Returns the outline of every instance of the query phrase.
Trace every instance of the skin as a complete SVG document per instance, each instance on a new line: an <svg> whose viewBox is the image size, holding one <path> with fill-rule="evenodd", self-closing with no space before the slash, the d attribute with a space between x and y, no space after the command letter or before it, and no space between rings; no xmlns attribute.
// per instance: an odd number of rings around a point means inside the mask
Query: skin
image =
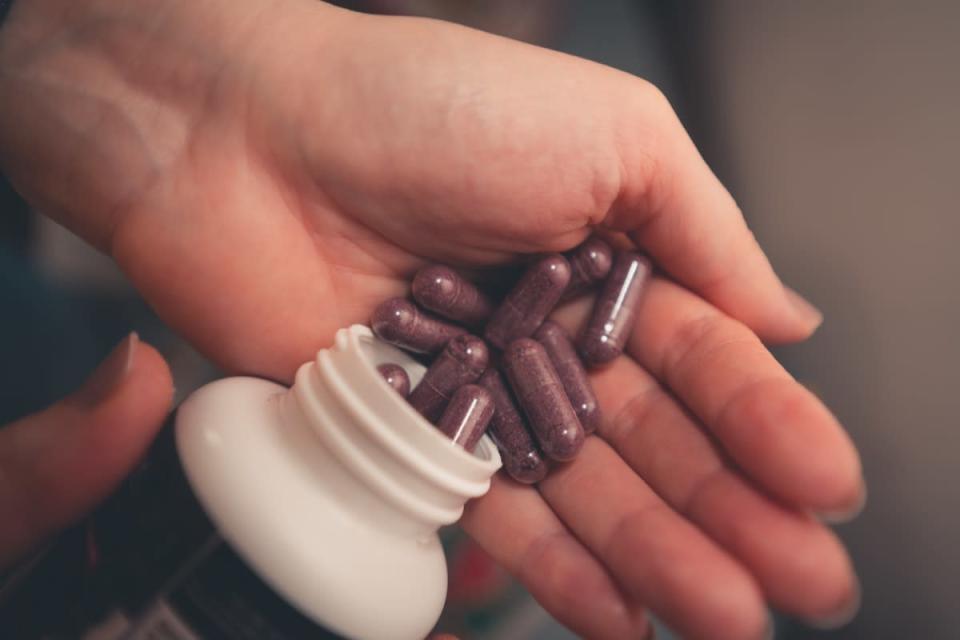
<svg viewBox="0 0 960 640"><path fill-rule="evenodd" d="M329 343L336 328L367 319L378 302L403 292L415 270L431 259L471 267L498 266L526 253L570 250L598 227L622 234L647 251L672 280L655 279L640 306L634 337L625 354L592 378L607 419L574 464L562 466L535 489L497 477L488 496L469 505L462 524L488 552L516 575L550 612L576 632L591 638L641 637L648 631L647 606L688 638L753 638L766 633L765 602L807 619L843 618L856 607L857 583L845 550L811 512L850 512L862 504L864 489L856 451L831 413L777 364L763 344L803 340L820 324L820 314L779 282L732 199L707 168L659 90L644 81L593 63L444 23L353 14L310 0L88 0L32 0L16 3L0 37L0 166L30 203L113 257L164 320L225 369L289 381L297 366ZM109 440L114 455L103 457L86 439L72 449L73 480L42 469L42 454L0 430L0 460L17 460L0 477L1 559L9 559L72 520L109 492L151 439L169 402L169 373L156 353L139 342L116 392L131 405L102 400L68 426ZM17 432L58 437L65 425L41 414L21 420ZM588 312L581 300L557 318L573 327Z"/></svg>

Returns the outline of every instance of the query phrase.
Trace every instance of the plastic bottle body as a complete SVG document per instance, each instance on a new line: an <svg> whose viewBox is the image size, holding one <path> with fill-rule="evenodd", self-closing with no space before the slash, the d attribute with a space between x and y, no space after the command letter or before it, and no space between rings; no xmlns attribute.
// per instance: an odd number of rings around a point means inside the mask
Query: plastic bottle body
<svg viewBox="0 0 960 640"><path fill-rule="evenodd" d="M251 378L234 378L210 384L186 401L179 411L177 442L184 468L196 494L223 536L260 576L303 613L339 633L355 638L423 638L435 624L445 600L447 571L436 528L457 521L467 499L483 494L500 463L496 448L486 439L471 456L423 420L381 377L375 367L388 361L402 365L415 385L423 374L423 367L398 350L374 338L364 326L339 331L334 346L300 369L292 390Z"/></svg>
<svg viewBox="0 0 960 640"><path fill-rule="evenodd" d="M404 353L374 338L367 327L356 326L338 332L335 344L299 370L292 389L256 378L227 378L202 387L182 404L176 415L176 447L166 445L169 470L146 463L150 484L177 484L177 491L129 491L126 486L92 518L102 539L110 523L122 521L123 532L113 536L127 547L120 554L103 544L102 577L95 581L85 573L82 582L108 586L118 593L97 597L95 625L60 628L97 629L97 638L151 638L151 619L159 615L164 629L178 625L176 599L201 567L213 592L230 589L229 576L245 574L244 581L260 585L224 599L246 598L239 609L251 625L263 627L251 636L299 637L309 621L336 634L356 639L422 639L433 628L445 600L447 571L436 529L457 520L467 499L483 494L500 463L495 446L485 437L472 455L450 442L406 403L375 370L384 361L402 365L415 385L425 369ZM188 524L193 534L163 561L137 557L136 545L157 556ZM182 638L207 638L207 634L187 617ZM123 595L126 574L139 582L136 601ZM158 574L147 586L142 570L123 570L123 563L146 566ZM175 494L163 507L140 498ZM220 608L205 619L231 617ZM112 637L105 629L113 625L123 632ZM257 607L269 598L270 606L259 612ZM219 627L210 638L225 632Z"/></svg>

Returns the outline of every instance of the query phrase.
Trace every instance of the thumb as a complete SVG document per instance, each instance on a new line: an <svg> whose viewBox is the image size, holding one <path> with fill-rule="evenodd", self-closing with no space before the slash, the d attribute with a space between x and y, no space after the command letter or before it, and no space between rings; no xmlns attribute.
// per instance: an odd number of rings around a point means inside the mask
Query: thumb
<svg viewBox="0 0 960 640"><path fill-rule="evenodd" d="M163 358L151 347L141 342L135 333L130 333L103 361L78 391L43 411L20 419L0 429L0 568L48 536L76 521L110 493L136 463L162 424L171 404L173 387L169 370Z"/></svg>

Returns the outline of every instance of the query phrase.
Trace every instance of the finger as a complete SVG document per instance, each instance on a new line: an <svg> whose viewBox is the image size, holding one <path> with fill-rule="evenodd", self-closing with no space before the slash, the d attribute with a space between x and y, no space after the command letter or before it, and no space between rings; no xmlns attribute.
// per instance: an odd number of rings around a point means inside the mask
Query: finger
<svg viewBox="0 0 960 640"><path fill-rule="evenodd" d="M630 118L625 120L619 138L623 186L606 222L615 228L630 232L632 238L652 255L658 264L675 278L754 330L764 339L773 342L789 342L807 338L822 321L821 314L796 294L783 286L749 229L736 203L706 164L662 93L645 83Z"/></svg>
<svg viewBox="0 0 960 640"><path fill-rule="evenodd" d="M571 629L584 637L616 640L631 637L641 638L649 631L649 623L641 610L628 604L596 558L575 539L535 490L495 475L490 491L484 497L469 504L461 521L463 528L494 558L521 581L546 610Z"/></svg>
<svg viewBox="0 0 960 640"><path fill-rule="evenodd" d="M166 363L156 351L131 334L120 343L77 392L42 412L25 417L0 430L0 567L57 530L70 524L104 498L130 470L149 444L170 408L173 384Z"/></svg>
<svg viewBox="0 0 960 640"><path fill-rule="evenodd" d="M716 640L766 637L768 621L763 598L752 578L734 559L666 505L602 439L589 438L574 463L555 469L540 485L541 492L558 515L596 556L600 558L628 594L648 606L669 625L686 637Z"/></svg>
<svg viewBox="0 0 960 640"><path fill-rule="evenodd" d="M846 433L822 403L789 375L748 328L726 316L694 294L664 279L654 279L638 308L637 321L626 351L659 380L705 425L740 468L761 487L794 506L828 512L853 512L862 504L864 488L858 454Z"/></svg>
<svg viewBox="0 0 960 640"><path fill-rule="evenodd" d="M848 556L835 536L819 522L805 514L781 506L750 486L729 466L697 423L658 382L631 359L623 356L592 378L598 398L608 418L597 431L660 496L742 562L759 582L768 600L783 612L818 623L849 620L857 608L859 590Z"/></svg>

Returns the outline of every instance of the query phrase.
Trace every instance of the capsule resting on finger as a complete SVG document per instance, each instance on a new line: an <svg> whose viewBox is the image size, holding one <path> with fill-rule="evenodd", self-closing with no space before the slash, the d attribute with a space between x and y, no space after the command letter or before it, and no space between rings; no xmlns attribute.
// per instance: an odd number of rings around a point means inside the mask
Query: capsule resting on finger
<svg viewBox="0 0 960 640"><path fill-rule="evenodd" d="M452 269L443 265L433 264L421 268L414 277L411 288L414 299L425 308L453 321L472 327L479 327L490 317L494 310L494 302L473 284Z"/></svg>
<svg viewBox="0 0 960 640"><path fill-rule="evenodd" d="M410 384L408 375L403 367L394 363L383 363L377 367L377 371L392 388L403 397L408 396L410 389Z"/></svg>
<svg viewBox="0 0 960 640"><path fill-rule="evenodd" d="M586 366L593 367L608 363L621 354L632 330L635 322L637 304L651 273L651 264L648 258L634 251L625 251L618 254L613 267L594 305L592 316L577 341L578 351Z"/></svg>
<svg viewBox="0 0 960 640"><path fill-rule="evenodd" d="M583 364L576 352L574 345L564 329L552 321L546 320L535 333L534 337L545 349L557 372L567 396L577 415L586 434L590 434L597 430L602 418L599 404Z"/></svg>
<svg viewBox="0 0 960 640"><path fill-rule="evenodd" d="M561 299L568 300L585 292L591 287L605 278L610 272L613 262L613 250L607 242L595 237L591 237L577 247L565 254L571 268L571 277Z"/></svg>
<svg viewBox="0 0 960 640"><path fill-rule="evenodd" d="M530 266L494 313L486 327L485 336L488 341L495 346L502 349L512 340L530 336L553 309L559 300L570 279L570 266L561 254L551 254L541 258Z"/></svg>
<svg viewBox="0 0 960 640"><path fill-rule="evenodd" d="M441 350L448 341L455 336L466 333L465 329L437 318L423 311L405 298L391 298L380 304L373 313L371 319L371 328L378 337L385 341L412 352L433 354Z"/></svg>
<svg viewBox="0 0 960 640"><path fill-rule="evenodd" d="M480 338L467 334L452 338L430 366L419 383L408 396L408 402L429 421L435 423L440 416L454 392L463 385L475 382L486 368L489 358L489 350Z"/></svg>
<svg viewBox="0 0 960 640"><path fill-rule="evenodd" d="M548 467L512 398L501 374L497 370L490 368L482 375L478 384L488 390L493 399L496 409L489 426L489 433L499 449L505 470L515 481L526 484L535 484L546 476Z"/></svg>
<svg viewBox="0 0 960 640"><path fill-rule="evenodd" d="M490 393L483 387L473 384L467 384L460 387L454 394L436 425L438 429L446 435L456 444L461 445L467 452L472 452L477 443L484 433L495 411L494 401Z"/></svg>
<svg viewBox="0 0 960 640"><path fill-rule="evenodd" d="M583 444L584 432L575 412L568 399L558 375L544 347L531 338L521 338L510 343L503 354L502 365L506 376L524 412L544 454L557 461L566 461L574 458Z"/></svg>

